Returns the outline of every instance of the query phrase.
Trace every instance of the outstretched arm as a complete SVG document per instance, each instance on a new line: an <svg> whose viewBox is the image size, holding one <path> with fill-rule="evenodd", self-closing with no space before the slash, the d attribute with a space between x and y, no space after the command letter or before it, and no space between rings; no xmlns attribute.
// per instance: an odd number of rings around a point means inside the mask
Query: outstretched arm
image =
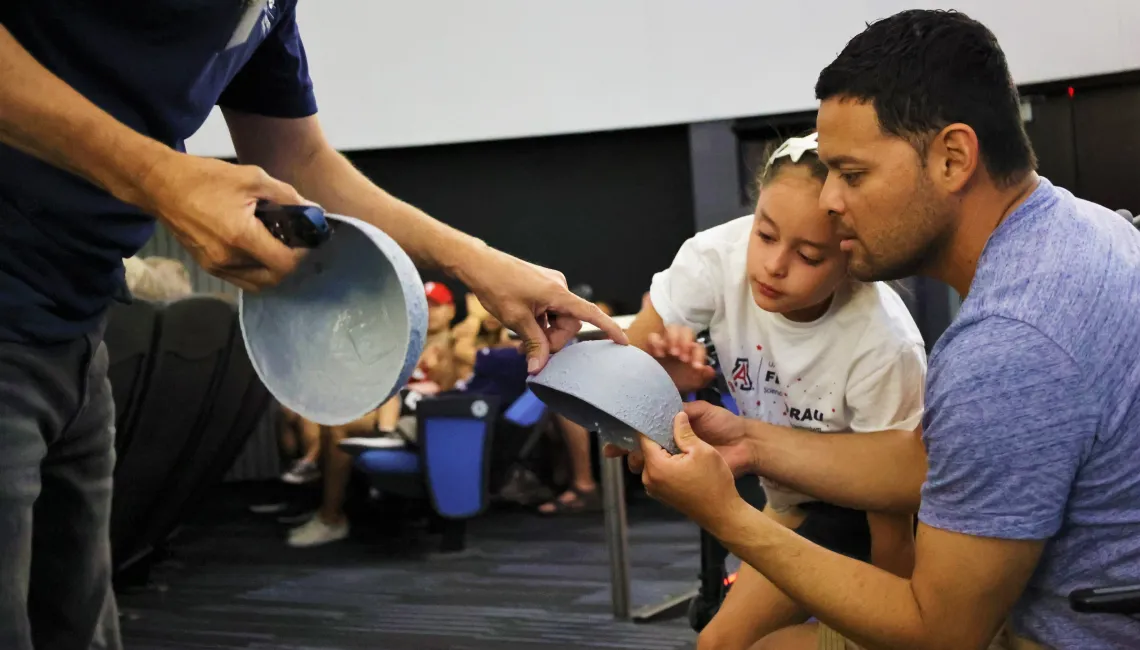
<svg viewBox="0 0 1140 650"><path fill-rule="evenodd" d="M684 409L697 435L720 453L735 476L753 474L765 477L821 500L854 509L888 513L912 513L917 511L928 462L919 431L885 431L865 433L823 433L779 426L745 418L703 401L685 403ZM629 457L630 470L641 471L644 462L639 453ZM620 456L624 453L608 446L605 451L609 456Z"/></svg>
<svg viewBox="0 0 1140 650"><path fill-rule="evenodd" d="M922 485L927 472L927 459L920 428L913 431L894 430L855 434L847 433L824 434L787 427L781 427L754 420L745 420L752 448L753 472L829 503L865 511L912 513L918 510Z"/></svg>
<svg viewBox="0 0 1140 650"><path fill-rule="evenodd" d="M570 293L560 272L538 267L504 253L433 218L375 185L327 142L316 115L302 118L275 118L227 109L224 113L240 160L264 167L273 176L291 184L330 212L351 215L370 223L387 233L419 264L441 269L466 284L498 319L525 339L532 373L543 367L551 350L561 348L576 334L583 320L595 325L620 344L628 341L620 327L594 305ZM549 325L543 322L546 313L558 315Z"/></svg>

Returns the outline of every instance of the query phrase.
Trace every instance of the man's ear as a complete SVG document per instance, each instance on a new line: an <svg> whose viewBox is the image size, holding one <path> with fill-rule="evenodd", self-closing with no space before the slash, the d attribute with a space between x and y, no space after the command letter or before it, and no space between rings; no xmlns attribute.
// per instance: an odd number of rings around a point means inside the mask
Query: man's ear
<svg viewBox="0 0 1140 650"><path fill-rule="evenodd" d="M974 176L982 165L979 142L976 132L969 126L960 122L944 127L932 140L929 153L930 172L933 181L948 193L960 192Z"/></svg>

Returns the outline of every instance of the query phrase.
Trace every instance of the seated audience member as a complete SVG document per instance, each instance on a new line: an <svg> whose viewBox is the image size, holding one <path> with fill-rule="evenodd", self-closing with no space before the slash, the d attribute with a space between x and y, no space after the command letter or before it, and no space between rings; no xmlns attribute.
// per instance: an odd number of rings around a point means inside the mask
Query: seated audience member
<svg viewBox="0 0 1140 650"><path fill-rule="evenodd" d="M831 169L820 202L839 222L849 273L864 281L897 279L916 273L945 282L967 298L932 352L922 427L857 435L812 436L696 403L674 422L681 454L673 456L642 439L647 491L691 517L821 623L778 632L756 648L1137 649L1140 620L1131 616L1074 612L1067 598L1077 588L1140 584L1140 353L1140 232L1107 209L1079 198L1039 175L1004 55L992 31L959 12L913 10L871 24L821 73L817 85L820 156ZM851 507L919 510L914 574L900 577L851 560L789 534L743 503L733 488L732 471L757 473L806 493Z"/></svg>
<svg viewBox="0 0 1140 650"><path fill-rule="evenodd" d="M428 329L426 345L436 345L446 342L446 347L451 347L453 343L451 333L452 322L455 318L456 312L452 291L443 283L430 281L423 284L428 303Z"/></svg>
<svg viewBox="0 0 1140 650"><path fill-rule="evenodd" d="M571 473L571 484L563 493L553 500L538 506L538 513L545 515L555 515L586 512L600 512L602 508L601 496L592 472L590 431L558 414L554 417L555 425L561 433L567 449Z"/></svg>
<svg viewBox="0 0 1140 650"><path fill-rule="evenodd" d="M188 270L183 262L175 259L159 257L149 257L145 258L131 257L123 260L127 286L132 296L140 300L160 302L175 300L191 295L193 291Z"/></svg>
<svg viewBox="0 0 1140 650"><path fill-rule="evenodd" d="M481 349L476 356L472 375L466 380L455 384L455 391L470 394L486 395L498 397L502 408L506 408L525 392L528 374L521 341L511 340L498 347L486 347Z"/></svg>
<svg viewBox="0 0 1140 650"><path fill-rule="evenodd" d="M818 156L815 134L790 139L770 153L756 181L760 191L754 214L701 232L683 244L670 267L653 278L650 300L628 331L629 341L659 359L684 394L702 387L714 378L715 370L705 363L705 350L693 333L709 329L726 383L742 414L749 418L796 427L809 437L837 431L868 432L890 427L912 428L920 423L926 356L921 334L901 298L887 284L855 282L848 277L837 224L819 202L828 170ZM769 480L761 480L767 500L764 517L831 551L906 576L913 569L913 520L910 515L841 507ZM746 649L782 628L806 621L811 615L796 602L794 593L782 590L746 563L723 604L700 638L700 648Z"/></svg>
<svg viewBox="0 0 1140 650"><path fill-rule="evenodd" d="M509 333L498 320L489 314L473 293L468 293L466 298L467 316L461 323L452 329L456 370L456 378L463 379L470 377L473 372L477 353L486 348L496 348L509 344Z"/></svg>
<svg viewBox="0 0 1140 650"><path fill-rule="evenodd" d="M452 322L455 317L455 307L453 295L446 285L436 282L426 282L424 286L428 301L428 330L423 354L410 383L420 382L428 373L427 366L431 366L432 381L438 384L440 390L449 390L459 378L455 357L455 338L452 332Z"/></svg>

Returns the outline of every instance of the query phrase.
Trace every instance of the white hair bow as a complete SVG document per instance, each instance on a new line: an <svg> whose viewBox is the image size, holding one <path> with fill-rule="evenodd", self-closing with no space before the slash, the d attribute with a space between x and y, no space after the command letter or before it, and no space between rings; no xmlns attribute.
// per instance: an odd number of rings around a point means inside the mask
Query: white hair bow
<svg viewBox="0 0 1140 650"><path fill-rule="evenodd" d="M782 144L769 159L768 164L770 165L777 159L783 156L789 156L793 162L798 163L805 152L818 150L818 133L814 133L805 137L794 137L789 139Z"/></svg>

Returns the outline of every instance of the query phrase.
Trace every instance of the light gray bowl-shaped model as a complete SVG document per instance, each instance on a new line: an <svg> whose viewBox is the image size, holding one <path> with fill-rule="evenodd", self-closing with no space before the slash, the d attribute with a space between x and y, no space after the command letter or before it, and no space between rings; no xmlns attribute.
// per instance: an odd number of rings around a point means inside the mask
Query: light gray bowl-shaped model
<svg viewBox="0 0 1140 650"><path fill-rule="evenodd" d="M337 227L329 240L307 254L296 271L274 288L239 295L239 316L242 333L253 367L272 395L283 405L314 423L333 426L352 422L380 406L406 384L423 351L427 328L427 302L421 278L409 256L384 232L356 219L335 215L326 215Z"/></svg>
<svg viewBox="0 0 1140 650"><path fill-rule="evenodd" d="M636 347L619 345L607 340L582 342L570 346L551 356L545 368L530 380L530 387L537 397L555 412L591 431L597 431L603 441L628 450L640 449L636 434L642 433L673 454L678 452L673 435L672 419L682 410L682 402L675 384L657 360Z"/></svg>

